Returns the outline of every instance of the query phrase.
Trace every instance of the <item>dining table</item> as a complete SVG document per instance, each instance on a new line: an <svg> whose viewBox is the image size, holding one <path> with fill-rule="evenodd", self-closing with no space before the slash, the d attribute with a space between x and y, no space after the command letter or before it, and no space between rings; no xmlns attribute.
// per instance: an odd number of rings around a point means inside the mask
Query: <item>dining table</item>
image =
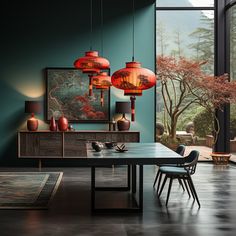
<svg viewBox="0 0 236 236"><path fill-rule="evenodd" d="M123 143L125 151L121 151L116 147L110 149L104 148L99 152L94 151L89 143L87 146L87 162L91 167L91 210L96 213L101 212L101 213L110 212L112 213L117 212L121 213L136 212L142 213L143 211L143 166L148 165L180 164L184 164L184 158L169 148L160 143ZM96 184L96 168L100 167L109 166L115 166L117 165L123 165L127 167L127 181L126 186L122 187L111 187L113 186L97 187ZM100 208L96 206L96 193L99 191L124 191L128 192L131 196L132 204L126 207L111 207L104 207Z"/></svg>

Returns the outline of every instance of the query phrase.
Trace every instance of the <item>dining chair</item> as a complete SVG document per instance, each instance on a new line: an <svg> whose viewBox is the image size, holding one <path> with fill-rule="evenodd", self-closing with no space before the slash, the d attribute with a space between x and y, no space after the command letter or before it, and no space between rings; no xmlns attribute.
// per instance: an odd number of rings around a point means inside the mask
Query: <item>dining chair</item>
<svg viewBox="0 0 236 236"><path fill-rule="evenodd" d="M184 156L185 150L186 149L185 145L179 145L176 150L175 152L182 156ZM156 183L159 177L159 180L160 180L160 165L158 170L153 184L153 188L155 188ZM183 184L182 183L180 179L179 182L183 189L184 190ZM158 193L160 182L160 181L158 182L157 191ZM178 166L175 164L168 164L170 165L166 165L169 166Z"/></svg>
<svg viewBox="0 0 236 236"><path fill-rule="evenodd" d="M198 198L197 193L192 180L191 176L195 173L199 155L199 153L197 150L193 150L186 158L185 156L185 164L182 166L177 167L171 166L161 166L160 169L160 173L165 175L160 191L158 194L159 199L161 195L165 185L168 178L170 179L166 201L166 207L168 204L169 198L173 180L176 179L181 179L187 185L188 183L188 186L195 201L196 198L199 207L200 207L200 203Z"/></svg>

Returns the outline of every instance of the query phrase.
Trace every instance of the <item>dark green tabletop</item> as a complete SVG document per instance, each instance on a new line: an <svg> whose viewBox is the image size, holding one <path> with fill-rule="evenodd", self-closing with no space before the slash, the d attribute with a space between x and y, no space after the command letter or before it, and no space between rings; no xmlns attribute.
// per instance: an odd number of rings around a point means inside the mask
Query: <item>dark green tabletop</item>
<svg viewBox="0 0 236 236"><path fill-rule="evenodd" d="M93 165L116 164L136 164L141 165L164 164L168 164L183 163L183 157L178 154L172 150L163 145L159 143L125 143L125 148L129 150L122 153L118 152L115 148L111 149L103 148L101 152L97 152L92 149L90 144L87 144L88 149L87 152L87 162Z"/></svg>

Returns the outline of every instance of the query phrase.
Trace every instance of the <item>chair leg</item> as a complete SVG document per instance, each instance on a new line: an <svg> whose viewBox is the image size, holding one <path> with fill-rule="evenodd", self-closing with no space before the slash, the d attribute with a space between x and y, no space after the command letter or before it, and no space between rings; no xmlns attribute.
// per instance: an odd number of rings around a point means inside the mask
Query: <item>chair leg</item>
<svg viewBox="0 0 236 236"><path fill-rule="evenodd" d="M156 190L158 194L159 190L161 184L161 180L163 175L160 171L160 175L158 181L157 190Z"/></svg>
<svg viewBox="0 0 236 236"><path fill-rule="evenodd" d="M195 195L193 191L192 186L189 180L189 178L187 178L187 182L190 190L191 192L191 194L195 202Z"/></svg>
<svg viewBox="0 0 236 236"><path fill-rule="evenodd" d="M156 184L158 177L160 173L160 169L159 168L155 178L153 186L153 188L155 188L155 184Z"/></svg>
<svg viewBox="0 0 236 236"><path fill-rule="evenodd" d="M165 185L167 179L167 175L166 175L162 184L159 194L158 193L158 198L160 198L162 192Z"/></svg>
<svg viewBox="0 0 236 236"><path fill-rule="evenodd" d="M166 207L168 205L169 197L172 185L173 179L171 176L170 178L168 190L166 202Z"/></svg>
<svg viewBox="0 0 236 236"><path fill-rule="evenodd" d="M191 196L186 182L184 178L183 181L183 182L185 186L185 188L187 191L189 198L191 198Z"/></svg>
<svg viewBox="0 0 236 236"><path fill-rule="evenodd" d="M183 190L184 192L185 190L184 186L180 178L178 178L178 181L181 186Z"/></svg>
<svg viewBox="0 0 236 236"><path fill-rule="evenodd" d="M194 186L191 176L189 174L188 179L189 177L189 181L192 187L192 189L196 198L199 208L201 207L197 194L197 193Z"/></svg>

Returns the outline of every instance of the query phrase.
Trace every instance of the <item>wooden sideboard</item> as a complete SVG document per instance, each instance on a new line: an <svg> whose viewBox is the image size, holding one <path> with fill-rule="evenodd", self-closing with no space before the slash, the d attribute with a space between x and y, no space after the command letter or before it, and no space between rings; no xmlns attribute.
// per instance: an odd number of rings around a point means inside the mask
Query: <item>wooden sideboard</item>
<svg viewBox="0 0 236 236"><path fill-rule="evenodd" d="M18 157L21 158L74 158L79 157L86 156L86 150L85 146L87 141L93 141L108 142L112 141L117 142L140 142L140 133L135 131L74 131L62 132L40 131L33 132L29 131L19 131L18 134Z"/></svg>

